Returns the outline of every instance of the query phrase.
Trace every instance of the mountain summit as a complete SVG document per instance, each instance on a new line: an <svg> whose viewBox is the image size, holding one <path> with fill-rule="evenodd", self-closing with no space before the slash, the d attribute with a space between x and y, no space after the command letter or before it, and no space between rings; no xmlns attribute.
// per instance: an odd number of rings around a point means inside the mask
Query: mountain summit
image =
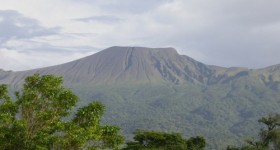
<svg viewBox="0 0 280 150"><path fill-rule="evenodd" d="M60 75L66 76L74 80L82 77L84 81L88 82L97 83L117 83L119 82L146 83L153 82L151 83L166 81L170 81L174 83L178 83L186 80L202 80L205 74L209 73L210 69L205 65L194 60L186 56L179 55L174 48L155 48L133 47L111 47L100 52L90 56L62 65L54 67L48 69L53 69L61 73Z"/></svg>

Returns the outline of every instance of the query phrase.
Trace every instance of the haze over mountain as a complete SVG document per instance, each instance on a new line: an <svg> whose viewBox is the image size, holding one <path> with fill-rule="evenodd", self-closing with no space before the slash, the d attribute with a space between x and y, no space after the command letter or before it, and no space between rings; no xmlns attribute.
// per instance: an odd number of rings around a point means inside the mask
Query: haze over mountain
<svg viewBox="0 0 280 150"><path fill-rule="evenodd" d="M22 84L24 77L37 73L42 74L53 74L63 76L67 86L75 91L82 99L80 105L83 105L93 100L97 99L105 103L107 110L103 121L118 125L123 129L125 134L130 137L132 132L137 128L151 129L172 132L181 132L188 136L201 135L207 137L209 148L222 148L229 144L233 144L245 138L255 135L253 131L256 127L256 123L258 118L269 113L275 113L279 112L280 100L280 65L276 65L262 69L232 68L227 68L203 64L187 56L179 55L175 49L171 48L118 47L111 47L96 54L71 62L55 66L31 70L15 72L0 70L0 83L10 84L12 88L16 88Z"/></svg>

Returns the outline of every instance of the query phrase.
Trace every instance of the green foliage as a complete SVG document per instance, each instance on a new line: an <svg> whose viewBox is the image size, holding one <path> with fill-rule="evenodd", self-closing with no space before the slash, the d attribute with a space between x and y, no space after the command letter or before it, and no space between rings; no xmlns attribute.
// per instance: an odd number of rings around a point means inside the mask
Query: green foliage
<svg viewBox="0 0 280 150"><path fill-rule="evenodd" d="M199 136L197 137L192 137L186 141L187 146L188 150L201 150L205 148L206 144L206 142L204 138Z"/></svg>
<svg viewBox="0 0 280 150"><path fill-rule="evenodd" d="M251 146L235 147L237 146L229 146L228 145L227 150L264 150L266 149L262 149L260 148L258 149Z"/></svg>
<svg viewBox="0 0 280 150"><path fill-rule="evenodd" d="M14 103L8 95L7 85L0 85L0 98L1 102L0 107L0 149L20 149L25 150L42 149L85 149L108 148L113 148L117 149L120 144L124 141L124 138L118 134L120 128L113 126L100 126L100 119L104 112L104 105L99 102L93 102L86 106L79 108L73 119L67 121L66 117L70 116L71 109L75 106L79 99L72 91L63 87L63 81L62 77L58 77L51 75L40 76L36 74L26 78L22 90L16 92L16 100Z"/></svg>
<svg viewBox="0 0 280 150"><path fill-rule="evenodd" d="M258 122L263 124L266 126L262 128L259 133L259 140L246 140L247 145L244 146L239 148L239 147L232 146L227 148L227 150L270 150L268 149L279 150L280 148L280 115L278 114L274 114L276 115L270 115L267 117L262 117Z"/></svg>
<svg viewBox="0 0 280 150"><path fill-rule="evenodd" d="M181 135L182 134L175 133L167 134L169 133L151 131L139 130L137 130L134 134L134 138L135 142L127 142L127 147L123 149L126 150L140 150L145 149L150 150L154 149L171 150L202 150L205 148L206 144L205 139L202 137L193 137L189 139L183 139Z"/></svg>

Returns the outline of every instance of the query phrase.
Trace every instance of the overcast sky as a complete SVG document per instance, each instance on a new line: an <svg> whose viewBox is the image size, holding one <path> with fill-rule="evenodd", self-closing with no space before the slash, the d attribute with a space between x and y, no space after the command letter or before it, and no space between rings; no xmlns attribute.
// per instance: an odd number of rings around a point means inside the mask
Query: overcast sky
<svg viewBox="0 0 280 150"><path fill-rule="evenodd" d="M73 60L95 53L103 49L113 46L133 46L156 47L175 47L180 54L187 55L203 63L228 67L237 66L253 68L259 68L280 63L280 0L274 0L23 0L22 0L0 0L0 68L7 70L24 70L64 63Z"/></svg>

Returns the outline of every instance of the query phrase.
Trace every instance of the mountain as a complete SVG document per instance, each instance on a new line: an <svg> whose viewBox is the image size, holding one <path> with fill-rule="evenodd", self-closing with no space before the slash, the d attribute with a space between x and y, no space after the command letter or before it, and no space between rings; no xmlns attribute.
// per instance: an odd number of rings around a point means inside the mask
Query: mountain
<svg viewBox="0 0 280 150"><path fill-rule="evenodd" d="M193 81L202 81L211 73L211 69L207 66L192 59L190 57L179 55L175 49L171 48L158 48L128 47L111 47L93 55L68 63L56 66L14 73L14 76L24 76L28 74L30 75L37 72L42 74L51 73L62 75L72 82L97 84L125 82L138 83L136 82L145 83L152 83L156 82L169 81L177 84L186 80Z"/></svg>
<svg viewBox="0 0 280 150"><path fill-rule="evenodd" d="M261 69L252 69L236 67L228 68L203 64L187 56L179 55L175 49L171 48L118 47L111 47L93 55L71 62L55 66L24 71L14 72L0 70L0 83L10 84L11 89L16 89L21 86L25 77L35 73L44 74L53 74L63 76L65 81L66 86L74 90L81 99L80 106L88 103L93 100L98 100L103 102L106 106L106 112L104 116L103 122L119 125L123 130L123 133L129 138L131 138L131 134L135 129L140 128L171 132L182 132L186 137L200 135L206 137L209 144L208 149L221 149L231 144L235 144L249 137L255 136L259 128L257 121L261 116L265 116L269 113L280 113L280 65L276 65Z"/></svg>

